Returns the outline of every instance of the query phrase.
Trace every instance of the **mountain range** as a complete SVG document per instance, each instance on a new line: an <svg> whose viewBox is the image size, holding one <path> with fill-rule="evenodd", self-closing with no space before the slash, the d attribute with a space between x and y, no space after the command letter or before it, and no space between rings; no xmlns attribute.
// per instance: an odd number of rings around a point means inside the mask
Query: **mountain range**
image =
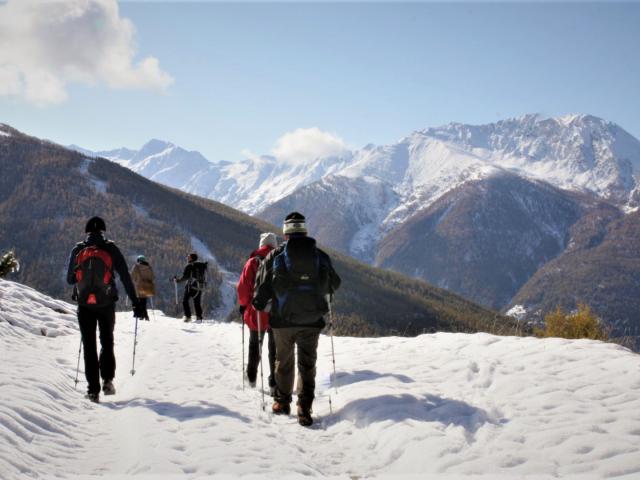
<svg viewBox="0 0 640 480"><path fill-rule="evenodd" d="M419 278L461 294L484 305L506 311L517 305L538 319L556 303L572 309L578 300L597 303L596 311L613 325L639 325L640 310L618 289L609 289L596 300L589 285L602 275L612 279L621 261L615 256L593 271L590 279L575 273L588 251L574 247L605 239L611 222L633 222L640 202L640 142L618 125L590 115L569 115L555 118L527 115L477 127L458 123L416 131L393 144L380 146L369 145L336 157L317 158L307 163L262 156L238 162L209 162L197 152L189 152L169 143L153 140L136 152L124 149L93 154L109 158L145 176L196 195L212 198L278 225L289 210L304 211L312 232L322 243L368 263ZM565 296L556 294L565 278L564 274L552 285L546 283L552 261L568 262L563 271L571 278L572 289L561 288ZM597 236L588 236L584 227L595 222L601 230ZM629 255L636 259L631 235L617 252L629 247ZM632 282L640 281L636 268L626 268Z"/></svg>
<svg viewBox="0 0 640 480"><path fill-rule="evenodd" d="M170 277L181 272L188 252L195 251L209 263L209 281L204 300L207 318L237 318L235 284L250 252L255 249L261 232L277 230L274 226L217 202L188 194L151 181L113 162L81 153L24 134L6 125L0 124L0 232L0 251L15 249L22 266L16 280L61 299L69 299L70 289L65 280L68 257L71 248L84 237L84 226L87 218L97 214L106 219L108 237L117 241L130 265L140 253L148 258L156 272L158 294L155 299L155 307L175 316L181 314ZM508 331L512 324L510 320L459 296L423 282L361 263L337 252L331 252L335 267L344 282L334 300L336 333L350 335L415 334L427 331Z"/></svg>

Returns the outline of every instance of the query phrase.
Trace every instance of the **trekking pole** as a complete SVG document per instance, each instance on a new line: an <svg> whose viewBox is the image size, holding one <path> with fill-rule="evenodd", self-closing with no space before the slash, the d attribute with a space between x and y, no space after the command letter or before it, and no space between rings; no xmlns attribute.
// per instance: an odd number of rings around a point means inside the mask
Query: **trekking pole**
<svg viewBox="0 0 640 480"><path fill-rule="evenodd" d="M82 337L81 335L80 340L78 355L77 366L75 381L75 387L77 390L77 385L79 382L79 369L80 361L82 346Z"/></svg>
<svg viewBox="0 0 640 480"><path fill-rule="evenodd" d="M241 313L242 340L242 386L243 392L245 389L245 365L244 367L245 351L244 349L245 345L245 328L244 323L243 316Z"/></svg>
<svg viewBox="0 0 640 480"><path fill-rule="evenodd" d="M155 314L155 311L153 301L153 297L149 297L149 301L151 306L153 318L154 318L154 324L156 320Z"/></svg>
<svg viewBox="0 0 640 480"><path fill-rule="evenodd" d="M262 354L262 342L261 319L261 312L257 311L258 330L259 358L260 370L261 382L262 404L262 409L264 412L265 408L264 387L263 369Z"/></svg>
<svg viewBox="0 0 640 480"><path fill-rule="evenodd" d="M330 326L330 330L331 348L332 352L333 374L333 382L336 394L338 393L336 378L336 366L335 357L333 329L333 322L332 301L332 297L333 296L329 295L329 308Z"/></svg>
<svg viewBox="0 0 640 480"><path fill-rule="evenodd" d="M174 281L175 299L175 304L178 305L178 294L177 279L174 278L173 281Z"/></svg>
<svg viewBox="0 0 640 480"><path fill-rule="evenodd" d="M203 310L203 318L204 316L204 308L205 304L204 299L204 294L206 286L206 282L205 284L204 282L200 292L200 299L201 307Z"/></svg>
<svg viewBox="0 0 640 480"><path fill-rule="evenodd" d="M135 374L135 359L136 351L137 339L138 321L138 317L136 317L135 320L135 329L134 338L133 351L132 368L130 372L132 376Z"/></svg>

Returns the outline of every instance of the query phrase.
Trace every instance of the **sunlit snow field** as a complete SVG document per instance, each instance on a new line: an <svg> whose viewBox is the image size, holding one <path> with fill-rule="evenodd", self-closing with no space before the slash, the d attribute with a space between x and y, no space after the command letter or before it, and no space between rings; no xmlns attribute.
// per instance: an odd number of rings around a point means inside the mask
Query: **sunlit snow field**
<svg viewBox="0 0 640 480"><path fill-rule="evenodd" d="M0 280L0 479L12 479L101 475L111 478L197 478L215 475L264 477L307 476L372 477L463 478L472 474L488 478L615 477L640 478L640 357L619 346L597 342L438 333L411 338L335 338L338 389L331 387L331 346L328 336L320 338L317 397L314 406L315 425L309 429L298 426L295 417L272 417L268 398L263 412L259 391L242 387L241 326L208 320L201 324L186 324L155 311L151 321L139 325L135 376L131 375L134 322L130 314L119 314L116 328L117 394L97 405L84 400L85 379L74 388L79 339L73 306L47 297L19 284Z"/></svg>

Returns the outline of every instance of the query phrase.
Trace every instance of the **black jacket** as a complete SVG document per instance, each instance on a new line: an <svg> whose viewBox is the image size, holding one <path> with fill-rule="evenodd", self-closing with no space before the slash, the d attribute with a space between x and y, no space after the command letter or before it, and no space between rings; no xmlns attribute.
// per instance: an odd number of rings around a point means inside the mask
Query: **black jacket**
<svg viewBox="0 0 640 480"><path fill-rule="evenodd" d="M113 269L118 275L124 287L127 294L131 300L133 306L137 305L138 301L135 289L129 273L126 261L119 249L112 241L106 240L102 234L98 233L92 233L88 235L86 240L77 244L73 249L70 255L67 273L67 280L68 284L72 285L76 284L75 270L76 262L76 258L79 252L86 247L94 245L110 254L112 261ZM117 293L114 276L111 280L114 291ZM118 300L116 296L114 303Z"/></svg>
<svg viewBox="0 0 640 480"><path fill-rule="evenodd" d="M201 262L193 261L187 264L184 269L182 276L175 279L178 283L186 282L185 289L198 289L197 280L197 264Z"/></svg>
<svg viewBox="0 0 640 480"><path fill-rule="evenodd" d="M277 300L272 284L273 276L273 265L275 257L285 250L286 242L270 252L261 263L256 278L256 285L254 293L253 305L257 310L261 311L265 310L270 302L272 306L270 313L270 324L272 328L277 328L296 327L301 325L289 323L279 316L275 307ZM317 251L321 258L321 263L327 265L329 270L329 293L332 294L340 287L341 279L334 269L329 256L325 252L318 248ZM316 323L303 325L308 327L323 328L327 325L321 316Z"/></svg>

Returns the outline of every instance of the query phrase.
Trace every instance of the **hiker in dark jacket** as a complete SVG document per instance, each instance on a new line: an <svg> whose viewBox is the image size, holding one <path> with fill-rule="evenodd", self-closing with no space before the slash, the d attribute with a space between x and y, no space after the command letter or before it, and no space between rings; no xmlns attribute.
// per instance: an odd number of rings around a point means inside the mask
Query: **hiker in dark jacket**
<svg viewBox="0 0 640 480"><path fill-rule="evenodd" d="M248 326L250 332L249 339L248 359L246 373L246 377L251 387L256 387L257 371L261 359L260 352L265 332L267 332L268 342L269 376L268 381L271 395L275 395L275 340L269 324L269 314L265 312L257 312L252 304L256 275L261 262L277 245L277 236L273 233L262 233L260 239L259 248L251 253L244 267L237 285L237 293L239 305L239 310L243 318L244 323Z"/></svg>
<svg viewBox="0 0 640 480"><path fill-rule="evenodd" d="M94 402L99 402L100 384L100 376L103 381L102 390L105 395L115 394L113 383L116 366L113 335L115 323L115 306L118 296L113 271L117 273L131 301L135 317L140 318L139 304L133 283L130 277L125 259L115 243L105 239L104 233L106 229L105 222L99 217L93 217L86 224L85 231L88 235L85 241L79 243L73 248L69 260L67 274L67 282L74 287L74 296L78 303L78 318L84 351L85 375L88 383L87 398ZM98 358L96 339L96 327L99 327L101 350Z"/></svg>
<svg viewBox="0 0 640 480"><path fill-rule="evenodd" d="M201 323L203 316L201 302L203 285L200 285L198 281L198 269L201 262L198 262L198 255L195 253L190 253L187 258L188 262L184 269L183 273L181 277L172 277L178 283L186 282L183 296L184 322L191 322L191 316L190 299L193 298L194 307L197 320Z"/></svg>
<svg viewBox="0 0 640 480"><path fill-rule="evenodd" d="M341 280L333 268L329 256L317 247L314 239L307 236L305 217L296 211L285 217L283 229L286 242L269 254L261 264L257 277L253 305L259 311L270 309L270 325L274 332L276 347L276 389L272 411L276 414L289 414L294 382L295 364L294 352L297 346L298 379L297 384L297 411L299 423L304 426L312 425L312 404L314 399L317 351L320 332L325 326L324 315L330 311L326 296L331 295L339 288Z"/></svg>

